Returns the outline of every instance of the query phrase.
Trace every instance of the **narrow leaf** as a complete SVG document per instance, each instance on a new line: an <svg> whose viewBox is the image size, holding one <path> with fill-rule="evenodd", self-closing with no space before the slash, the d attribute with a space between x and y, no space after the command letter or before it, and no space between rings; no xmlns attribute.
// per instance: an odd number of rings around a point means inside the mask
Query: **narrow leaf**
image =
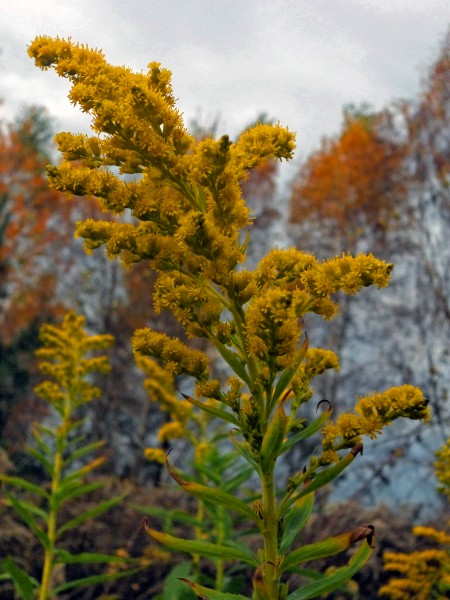
<svg viewBox="0 0 450 600"><path fill-rule="evenodd" d="M33 579L24 571L19 567L11 557L9 557L3 562L6 570L12 579L16 590L22 600L34 600L34 589L38 586L37 581Z"/></svg>
<svg viewBox="0 0 450 600"><path fill-rule="evenodd" d="M238 426L239 424L236 418L230 413L222 409L206 404L195 398L193 398L180 392L185 399L202 410L214 416L230 423L234 425L234 426Z"/></svg>
<svg viewBox="0 0 450 600"><path fill-rule="evenodd" d="M166 523L169 522L185 523L197 527L202 527L202 522L191 515L179 509L168 509L157 507L147 506L149 507L141 506L133 506L143 514L155 517L164 520Z"/></svg>
<svg viewBox="0 0 450 600"><path fill-rule="evenodd" d="M127 494L122 494L99 504L81 513L74 518L69 520L60 527L57 532L57 538L60 538L62 534L69 530L74 529L85 522L102 514L120 503Z"/></svg>
<svg viewBox="0 0 450 600"><path fill-rule="evenodd" d="M66 476L65 479L67 481L73 480L75 481L84 478L87 474L91 472L100 466L106 461L106 457L102 456L94 459L79 469L70 473L70 475Z"/></svg>
<svg viewBox="0 0 450 600"><path fill-rule="evenodd" d="M300 364L305 356L308 349L309 344L309 340L307 335L305 331L305 338L299 350L294 362L291 367L285 369L279 378L273 395L271 404L274 406L281 395L286 389L292 380L296 373Z"/></svg>
<svg viewBox="0 0 450 600"><path fill-rule="evenodd" d="M95 451L104 446L104 441L97 441L86 445L74 451L70 455L66 460L66 465L68 465L79 459L87 454Z"/></svg>
<svg viewBox="0 0 450 600"><path fill-rule="evenodd" d="M22 502L7 492L5 492L11 505L17 513L28 526L31 530L36 536L45 549L48 549L50 544L47 534L41 530L27 506Z"/></svg>
<svg viewBox="0 0 450 600"><path fill-rule="evenodd" d="M157 596L162 600L195 600L199 597L191 590L188 590L182 580L182 578L191 576L192 572L192 561L185 561L174 566L167 577L165 578L162 596Z"/></svg>
<svg viewBox="0 0 450 600"><path fill-rule="evenodd" d="M182 479L166 459L166 466L173 479L187 492L201 499L202 500L218 504L242 514L253 521L258 522L258 518L250 506L235 496L224 491L218 488L214 488Z"/></svg>
<svg viewBox="0 0 450 600"><path fill-rule="evenodd" d="M75 482L66 483L63 481L61 485L60 489L55 497L55 500L58 504L60 506L67 501L86 494L96 490L104 486L104 482L95 482L87 484L80 485Z"/></svg>
<svg viewBox="0 0 450 600"><path fill-rule="evenodd" d="M295 550L285 557L281 566L282 571L286 571L303 563L335 555L347 549L353 543L361 539L366 538L371 541L373 534L373 527L359 527L354 530L346 532L337 536L329 538L325 540L303 546Z"/></svg>
<svg viewBox="0 0 450 600"><path fill-rule="evenodd" d="M110 581L130 576L142 570L141 568L137 569L132 569L116 573L107 573L98 575L94 575L67 582L55 587L53 590L54 594L57 595L62 592L78 587L82 587Z"/></svg>
<svg viewBox="0 0 450 600"><path fill-rule="evenodd" d="M311 436L321 430L331 416L331 410L326 410L318 417L312 422L304 429L296 433L289 437L284 443L281 448L281 454L285 452L291 448L296 444L301 441Z"/></svg>
<svg viewBox="0 0 450 600"><path fill-rule="evenodd" d="M289 513L285 520L284 527L284 534L280 546L280 553L284 554L289 549L299 532L305 525L311 516L314 504L314 493L312 493L299 500Z"/></svg>
<svg viewBox="0 0 450 600"><path fill-rule="evenodd" d="M179 579L187 584L197 595L203 599L210 600L248 600L247 598L241 595L222 592L216 591L205 587L195 582L182 578Z"/></svg>
<svg viewBox="0 0 450 600"><path fill-rule="evenodd" d="M55 563L67 564L100 563L125 563L135 562L137 559L118 557L120 556L86 552L76 554L72 554L64 550L57 550L55 553Z"/></svg>
<svg viewBox="0 0 450 600"><path fill-rule="evenodd" d="M240 487L243 483L248 481L253 473L253 469L249 467L245 468L241 468L237 475L223 483L222 488L224 491L231 492L236 489Z"/></svg>
<svg viewBox="0 0 450 600"><path fill-rule="evenodd" d="M367 561L371 555L372 549L366 541L364 541L350 560L347 566L339 568L331 574L319 580L311 582L288 596L287 600L308 600L320 597L324 594L340 588L352 578L363 566Z"/></svg>
<svg viewBox="0 0 450 600"><path fill-rule="evenodd" d="M43 498L48 499L49 495L44 488L36 485L24 479L19 477L9 476L4 474L0 474L0 480L6 483L37 494Z"/></svg>
<svg viewBox="0 0 450 600"><path fill-rule="evenodd" d="M146 526L145 529L153 539L172 550L208 557L216 557L224 559L239 560L257 567L258 563L257 559L249 552L228 546L209 543L197 540L187 540L169 535L165 533L154 530Z"/></svg>
<svg viewBox="0 0 450 600"><path fill-rule="evenodd" d="M224 345L215 338L214 340L214 344L225 361L231 366L233 370L241 379L247 383L247 385L251 385L251 381L244 364L240 359L237 354L230 350Z"/></svg>
<svg viewBox="0 0 450 600"><path fill-rule="evenodd" d="M237 451L251 466L253 471L259 472L259 467L254 459L252 455L246 446L246 442L240 442L236 439L233 431L230 431L230 436L229 434L230 439Z"/></svg>
<svg viewBox="0 0 450 600"><path fill-rule="evenodd" d="M312 481L307 484L300 493L290 500L290 504L294 500L299 499L331 482L344 470L352 463L357 453L355 450L345 455L338 463L317 474Z"/></svg>
<svg viewBox="0 0 450 600"><path fill-rule="evenodd" d="M34 448L28 447L27 450L28 454L35 458L36 460L40 462L50 476L51 478L53 475L53 466L50 460L47 459L43 453L42 453L38 450Z"/></svg>

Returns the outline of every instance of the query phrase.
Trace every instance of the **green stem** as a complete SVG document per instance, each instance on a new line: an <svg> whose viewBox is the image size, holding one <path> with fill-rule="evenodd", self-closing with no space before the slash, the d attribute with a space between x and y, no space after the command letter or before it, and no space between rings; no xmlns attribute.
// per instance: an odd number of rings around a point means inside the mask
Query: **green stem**
<svg viewBox="0 0 450 600"><path fill-rule="evenodd" d="M275 487L274 472L273 467L261 473L262 499L263 521L264 555L264 562L262 565L262 573L263 585L258 597L265 600L277 600L279 596L279 584L280 575L278 567L278 528Z"/></svg>
<svg viewBox="0 0 450 600"><path fill-rule="evenodd" d="M224 521L224 507L218 507L217 512L217 523L216 527L217 535L217 544L222 544L225 538ZM220 558L216 560L215 591L222 591L224 583L224 560Z"/></svg>
<svg viewBox="0 0 450 600"><path fill-rule="evenodd" d="M64 459L63 457L66 446L71 409L71 400L68 394L65 401L62 423L58 429L58 435L56 441L56 449L54 457L53 472L51 488L51 493L49 501L49 513L47 527L47 534L49 542L49 546L44 550L44 563L38 600L46 600L53 597L52 588L52 578L54 566L54 557L57 534L57 521L59 509L59 505L57 502L57 496L59 492L61 483L64 465Z"/></svg>

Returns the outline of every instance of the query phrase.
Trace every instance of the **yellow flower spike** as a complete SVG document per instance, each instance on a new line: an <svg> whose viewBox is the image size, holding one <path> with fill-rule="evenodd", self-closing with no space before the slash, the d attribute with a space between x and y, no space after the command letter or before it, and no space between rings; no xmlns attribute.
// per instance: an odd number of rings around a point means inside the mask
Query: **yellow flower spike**
<svg viewBox="0 0 450 600"><path fill-rule="evenodd" d="M166 460L166 453L164 450L157 448L146 448L144 452L144 455L147 460L160 463L160 464L164 465Z"/></svg>
<svg viewBox="0 0 450 600"><path fill-rule="evenodd" d="M180 438L184 436L186 432L185 428L178 422L170 422L162 425L159 430L157 436L160 441L163 442L167 441L171 439L176 439Z"/></svg>
<svg viewBox="0 0 450 600"><path fill-rule="evenodd" d="M146 355L160 359L166 366L170 365L174 374L184 373L192 376L200 380L207 380L209 373L208 358L204 353L198 350L193 350L189 348L179 340L175 338L171 338L165 334L145 328L137 330L132 339L132 343L133 351L138 355Z"/></svg>

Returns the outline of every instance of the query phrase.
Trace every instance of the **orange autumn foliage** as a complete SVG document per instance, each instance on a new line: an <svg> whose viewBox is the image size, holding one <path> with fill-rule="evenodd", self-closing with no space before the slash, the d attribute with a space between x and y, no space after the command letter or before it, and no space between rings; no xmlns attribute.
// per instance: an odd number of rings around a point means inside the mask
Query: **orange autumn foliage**
<svg viewBox="0 0 450 600"><path fill-rule="evenodd" d="M70 223L71 204L67 197L49 189L45 171L45 166L48 160L38 141L45 117L39 109L31 109L24 119L15 125L5 125L0 128L0 322L2 343L9 343L21 329L32 323L38 317L45 317L54 311L60 312L54 293L56 280L54 267L59 258L59 251L72 235L73 227Z"/></svg>
<svg viewBox="0 0 450 600"><path fill-rule="evenodd" d="M396 197L402 184L402 164L405 147L380 132L390 128L390 116L387 112L374 115L346 112L342 132L338 137L325 139L320 149L312 155L301 168L293 188L291 200L291 222L296 223L318 219L331 222L347 241L347 245L351 246L364 229L369 228L374 231L385 231L395 213Z"/></svg>

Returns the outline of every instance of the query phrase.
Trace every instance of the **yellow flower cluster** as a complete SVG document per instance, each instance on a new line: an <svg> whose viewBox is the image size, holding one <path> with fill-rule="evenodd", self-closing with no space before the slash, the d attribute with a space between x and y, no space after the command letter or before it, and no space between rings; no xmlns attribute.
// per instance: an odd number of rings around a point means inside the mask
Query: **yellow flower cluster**
<svg viewBox="0 0 450 600"><path fill-rule="evenodd" d="M260 359L279 368L284 368L288 366L293 358L301 332L298 323L295 299L292 293L281 289L274 288L267 291L264 295L256 297L250 302L246 312L246 328L248 352L252 356L256 356Z"/></svg>
<svg viewBox="0 0 450 600"><path fill-rule="evenodd" d="M133 336L132 341L133 352L138 356L147 356L155 358L161 361L167 371L173 375L177 375L183 373L191 376L199 380L204 380L208 379L209 373L208 358L203 352L189 348L179 340L175 338L171 338L163 333L153 331L147 328L136 330Z"/></svg>
<svg viewBox="0 0 450 600"><path fill-rule="evenodd" d="M379 593L381 597L387 597L393 600L408 600L412 598L416 600L428 600L432 598L439 600L444 600L448 597L447 592L450 586L450 555L447 549L429 549L408 554L387 552L384 554L385 566L387 570L397 572L401 577L391 578L389 582L380 588Z"/></svg>
<svg viewBox="0 0 450 600"><path fill-rule="evenodd" d="M231 272L244 258L246 252L239 239L239 231L249 223L248 210L242 198L239 183L250 169L268 158L290 159L295 146L293 134L281 126L259 125L246 132L234 143L225 136L218 140L208 139L196 141L186 132L180 113L176 108L170 82L171 74L157 63L151 63L147 74L131 72L128 68L109 66L101 52L59 38L39 37L29 46L29 54L40 68L54 67L58 74L69 79L73 83L69 98L92 116L92 128L96 133L108 135L91 137L64 133L57 136L56 141L64 159L61 165L49 168L49 177L53 188L77 195L92 195L98 197L105 209L117 214L127 209L144 225L92 221L78 224L77 235L84 238L88 250L106 244L109 255L120 255L125 262L149 260L155 268L165 271L173 270L207 278L218 283L227 282ZM139 179L124 182L120 174L139 174ZM111 167L118 167L119 177L111 172Z"/></svg>
<svg viewBox="0 0 450 600"><path fill-rule="evenodd" d="M45 324L40 328L40 339L43 346L35 353L41 361L39 367L41 373L51 378L36 386L35 391L38 396L50 403L61 413L64 407L64 402L70 400L73 407L90 401L100 395L100 390L87 379L88 375L93 372L107 373L110 368L108 357L101 355L95 355L96 351L106 350L113 342L113 337L109 335L97 335L89 336L84 329L85 318L69 311L60 326Z"/></svg>
<svg viewBox="0 0 450 600"><path fill-rule="evenodd" d="M340 449L353 447L361 443L361 436L366 435L374 438L381 433L383 428L389 425L398 418L402 417L427 421L431 417L427 402L418 388L408 385L404 385L390 389L385 392L361 398L355 406L355 413L345 413L340 415L335 422L329 422L322 429L322 444L324 453L329 457L331 452L335 452ZM338 458L336 453L333 458Z"/></svg>
<svg viewBox="0 0 450 600"><path fill-rule="evenodd" d="M407 600L411 598L418 598L418 600L427 600L432 597L439 600L447 598L450 587L450 534L446 531L440 530L427 526L415 526L412 533L418 537L426 537L433 541L438 547L408 554L387 552L384 554L385 568L390 571L395 571L401 576L391 578L387 584L380 589L380 594L395 600ZM436 453L437 459L435 466L437 478L443 484L442 491L449 496L450 490L449 483L450 461L450 438ZM450 521L446 524L450 527Z"/></svg>

